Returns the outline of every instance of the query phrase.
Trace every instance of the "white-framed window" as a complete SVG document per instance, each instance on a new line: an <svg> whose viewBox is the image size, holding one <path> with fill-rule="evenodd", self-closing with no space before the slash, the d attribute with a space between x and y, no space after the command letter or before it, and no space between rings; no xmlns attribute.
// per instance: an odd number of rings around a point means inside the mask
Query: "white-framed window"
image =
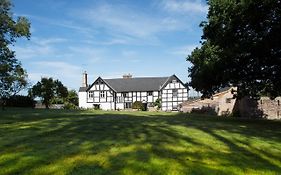
<svg viewBox="0 0 281 175"><path fill-rule="evenodd" d="M147 92L148 96L152 96L153 94L153 92L151 91L149 91Z"/></svg>
<svg viewBox="0 0 281 175"><path fill-rule="evenodd" d="M172 94L173 97L177 97L178 95L178 89L173 89Z"/></svg>
<svg viewBox="0 0 281 175"><path fill-rule="evenodd" d="M121 94L123 95L122 96L125 98L129 96L129 93L125 92Z"/></svg>
<svg viewBox="0 0 281 175"><path fill-rule="evenodd" d="M105 91L101 91L100 93L100 97L103 98L105 98Z"/></svg>
<svg viewBox="0 0 281 175"><path fill-rule="evenodd" d="M178 110L178 106L176 105L172 105L172 110Z"/></svg>
<svg viewBox="0 0 281 175"><path fill-rule="evenodd" d="M93 98L93 91L89 91L88 93L88 97L91 98Z"/></svg>
<svg viewBox="0 0 281 175"><path fill-rule="evenodd" d="M123 97L119 96L117 98L117 103L123 102Z"/></svg>

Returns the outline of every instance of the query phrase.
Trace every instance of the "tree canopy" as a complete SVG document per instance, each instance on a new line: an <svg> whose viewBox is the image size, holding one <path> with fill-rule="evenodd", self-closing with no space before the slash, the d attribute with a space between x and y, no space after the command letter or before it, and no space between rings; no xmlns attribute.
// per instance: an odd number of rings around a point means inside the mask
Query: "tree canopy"
<svg viewBox="0 0 281 175"><path fill-rule="evenodd" d="M43 103L46 107L48 110L50 103L51 105L51 100L53 100L55 98L66 98L68 95L68 91L66 87L58 80L53 80L53 78L41 78L41 81L38 81L29 91L29 95L33 97L38 97L42 98Z"/></svg>
<svg viewBox="0 0 281 175"><path fill-rule="evenodd" d="M30 38L30 24L28 20L24 17L19 17L14 21L13 14L11 11L12 3L8 0L1 0L0 3L0 100L1 100L17 93L24 88L27 84L27 76L26 72L22 67L21 63L15 58L15 52L8 47L12 45L16 42L16 38L23 37Z"/></svg>
<svg viewBox="0 0 281 175"><path fill-rule="evenodd" d="M68 93L68 95L66 99L67 102L72 104L76 106L78 106L79 99L78 96L77 92L74 90L69 90Z"/></svg>
<svg viewBox="0 0 281 175"><path fill-rule="evenodd" d="M203 30L203 34L201 42L202 46L196 49L188 56L187 60L191 62L192 66L189 70L189 75L191 79L190 85L196 90L201 92L205 98L210 96L221 88L229 86L234 86L238 87L238 97L247 96L254 97L264 94L273 98L281 94L281 15L281 0L230 0L226 1L220 0L208 0L209 8L207 17L207 21L200 23Z"/></svg>

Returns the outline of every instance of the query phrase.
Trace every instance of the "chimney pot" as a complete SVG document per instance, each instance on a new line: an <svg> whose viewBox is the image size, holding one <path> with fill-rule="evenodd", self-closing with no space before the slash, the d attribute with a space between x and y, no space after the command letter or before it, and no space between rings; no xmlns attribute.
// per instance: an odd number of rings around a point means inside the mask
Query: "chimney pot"
<svg viewBox="0 0 281 175"><path fill-rule="evenodd" d="M123 79L127 79L132 78L132 76L129 72L129 74L125 74L123 75Z"/></svg>

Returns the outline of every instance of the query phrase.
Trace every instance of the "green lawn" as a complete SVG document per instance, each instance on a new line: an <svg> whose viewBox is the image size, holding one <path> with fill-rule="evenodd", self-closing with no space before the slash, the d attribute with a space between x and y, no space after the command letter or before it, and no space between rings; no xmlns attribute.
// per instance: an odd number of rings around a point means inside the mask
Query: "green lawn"
<svg viewBox="0 0 281 175"><path fill-rule="evenodd" d="M107 174L154 174L228 174L281 174L281 122L267 121L242 120L227 118L220 118L204 116L192 116L187 114L151 112L119 112L85 111L43 110L21 109L10 109L0 112L0 174Z"/></svg>

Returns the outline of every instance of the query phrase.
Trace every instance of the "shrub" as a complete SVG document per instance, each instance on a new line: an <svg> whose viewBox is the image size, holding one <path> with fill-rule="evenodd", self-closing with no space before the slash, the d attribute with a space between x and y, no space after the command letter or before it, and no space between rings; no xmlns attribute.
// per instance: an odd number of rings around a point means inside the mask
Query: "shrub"
<svg viewBox="0 0 281 175"><path fill-rule="evenodd" d="M75 105L71 103L68 102L64 103L64 104L63 108L66 109L77 109L79 108Z"/></svg>
<svg viewBox="0 0 281 175"><path fill-rule="evenodd" d="M238 110L234 110L236 111L232 111L234 112L229 116L234 117L241 117L241 115L239 111Z"/></svg>
<svg viewBox="0 0 281 175"><path fill-rule="evenodd" d="M94 105L94 110L100 110L100 105Z"/></svg>
<svg viewBox="0 0 281 175"><path fill-rule="evenodd" d="M6 99L5 98L6 106L9 107L35 107L36 101L32 99L32 98L28 96L19 95L15 95L10 97Z"/></svg>
<svg viewBox="0 0 281 175"><path fill-rule="evenodd" d="M215 108L207 106L203 106L203 107L198 109L194 108L192 109L191 113L204 114L213 115L217 115L217 113L215 109Z"/></svg>
<svg viewBox="0 0 281 175"><path fill-rule="evenodd" d="M135 109L141 110L144 111L145 109L145 107L143 103L139 101L136 101L132 104L132 108Z"/></svg>
<svg viewBox="0 0 281 175"><path fill-rule="evenodd" d="M158 111L161 107L161 99L158 98L154 103L154 106L158 108L157 109Z"/></svg>

